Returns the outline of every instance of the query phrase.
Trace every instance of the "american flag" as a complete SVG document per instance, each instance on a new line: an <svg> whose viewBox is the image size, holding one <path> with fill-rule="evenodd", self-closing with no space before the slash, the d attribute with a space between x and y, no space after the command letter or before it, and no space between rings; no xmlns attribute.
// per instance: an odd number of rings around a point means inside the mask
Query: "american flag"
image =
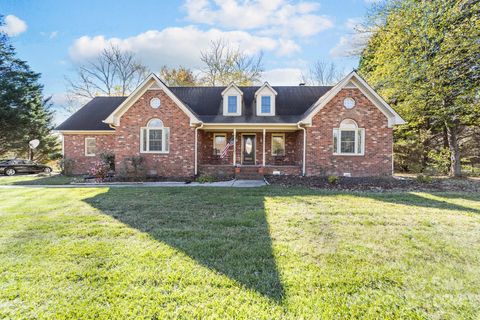
<svg viewBox="0 0 480 320"><path fill-rule="evenodd" d="M231 145L232 147L234 143L234 138L232 137L228 142L222 152L220 156L221 160L222 159L226 156L228 151Z"/></svg>

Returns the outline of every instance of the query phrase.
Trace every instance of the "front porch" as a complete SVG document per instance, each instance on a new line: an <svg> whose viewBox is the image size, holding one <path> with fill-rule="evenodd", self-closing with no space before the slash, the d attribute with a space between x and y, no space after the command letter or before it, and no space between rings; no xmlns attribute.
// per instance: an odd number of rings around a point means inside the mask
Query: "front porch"
<svg viewBox="0 0 480 320"><path fill-rule="evenodd" d="M234 177L240 179L258 179L267 174L292 175L302 175L303 151L304 142L303 131L296 128L272 128L223 128L198 130L197 137L197 150L198 162L196 174L200 174L230 178ZM232 144L224 154L225 146L230 142Z"/></svg>

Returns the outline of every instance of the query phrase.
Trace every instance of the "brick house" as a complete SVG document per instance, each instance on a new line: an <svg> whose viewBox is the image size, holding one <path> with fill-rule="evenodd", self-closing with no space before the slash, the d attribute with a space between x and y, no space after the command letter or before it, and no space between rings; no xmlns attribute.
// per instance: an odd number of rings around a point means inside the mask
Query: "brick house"
<svg viewBox="0 0 480 320"><path fill-rule="evenodd" d="M132 156L142 156L147 174L168 177L190 177L200 174L234 176L256 176L264 174L362 176L392 175L393 167L393 126L406 123L356 72L352 72L333 87L321 86L270 86L267 82L261 86L240 87L232 84L227 87L168 87L153 73L128 97L96 97L56 128L63 136L63 156L74 161L74 173L85 174L98 159L101 152L114 152L116 169Z"/></svg>

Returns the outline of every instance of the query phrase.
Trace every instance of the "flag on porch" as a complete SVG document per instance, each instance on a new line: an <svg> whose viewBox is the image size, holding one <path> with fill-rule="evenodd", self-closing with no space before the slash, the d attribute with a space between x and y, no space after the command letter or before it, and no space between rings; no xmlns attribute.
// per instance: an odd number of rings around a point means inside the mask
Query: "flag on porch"
<svg viewBox="0 0 480 320"><path fill-rule="evenodd" d="M228 142L225 147L220 156L221 160L222 159L226 156L228 151L231 145L232 147L234 143L234 138L232 137Z"/></svg>

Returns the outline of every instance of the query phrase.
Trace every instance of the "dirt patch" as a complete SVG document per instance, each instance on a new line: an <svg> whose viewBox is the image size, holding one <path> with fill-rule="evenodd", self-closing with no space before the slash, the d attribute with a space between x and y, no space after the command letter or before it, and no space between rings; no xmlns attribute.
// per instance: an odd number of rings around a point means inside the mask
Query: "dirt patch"
<svg viewBox="0 0 480 320"><path fill-rule="evenodd" d="M338 190L365 191L375 191L379 192L388 191L453 191L476 192L480 192L480 181L475 179L459 179L437 178L432 178L430 182L419 182L416 178L396 177L339 177L335 183L329 182L327 177L308 177L279 175L270 175L265 177L268 182L272 185L291 186L299 186L319 189Z"/></svg>

